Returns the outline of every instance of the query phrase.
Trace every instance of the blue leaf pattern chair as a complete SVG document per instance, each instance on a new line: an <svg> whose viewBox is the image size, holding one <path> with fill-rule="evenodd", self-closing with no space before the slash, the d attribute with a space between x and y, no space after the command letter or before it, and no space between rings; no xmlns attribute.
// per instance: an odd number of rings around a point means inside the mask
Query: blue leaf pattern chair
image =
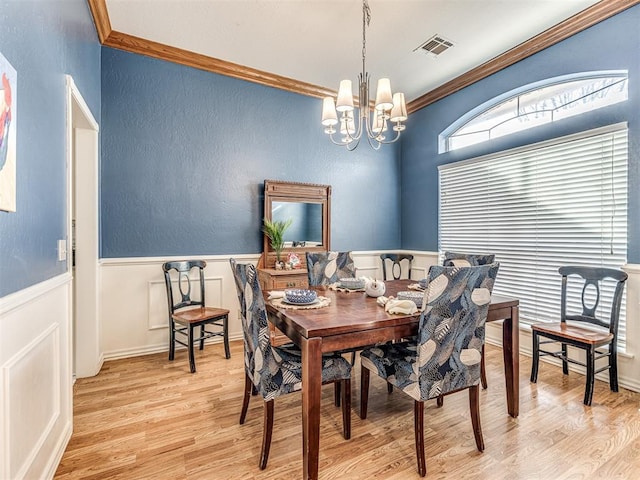
<svg viewBox="0 0 640 480"><path fill-rule="evenodd" d="M457 266L461 267L468 266L479 266L494 263L495 259L495 255L491 254L469 254L446 251L444 257L443 266Z"/></svg>
<svg viewBox="0 0 640 480"><path fill-rule="evenodd" d="M306 257L309 286L327 286L339 282L340 278L355 278L356 274L355 264L351 252L337 252L330 251L326 252L307 252ZM341 389L340 384L335 383L335 398L334 402L336 406L340 406ZM351 365L355 364L355 354L356 350L352 349L338 351L339 354L346 353L351 353Z"/></svg>
<svg viewBox="0 0 640 480"><path fill-rule="evenodd" d="M444 257L443 266L457 266L461 267L468 266L478 266L490 264L495 261L495 254L469 254L446 251ZM484 345L483 347L481 365L481 384L483 389L487 389L488 385L486 373ZM438 406L442 406L443 402L443 398L438 398Z"/></svg>
<svg viewBox="0 0 640 480"><path fill-rule="evenodd" d="M427 289L425 293L426 307L421 315L417 339L391 344L384 344L363 350L361 354L361 418L366 419L369 381L369 372L373 371L390 383L414 398L415 441L418 469L421 476L427 474L424 452L424 401L469 388L470 410L476 444L479 451L484 449L479 413L479 393L481 353L485 338L485 326L491 295L499 263L476 267L455 267L433 266L429 268Z"/></svg>
<svg viewBox="0 0 640 480"><path fill-rule="evenodd" d="M328 252L307 252L306 257L308 276L308 281L310 286L326 286L338 282L340 278L353 278L357 275L354 262L351 252L336 252L330 251Z"/></svg>
<svg viewBox="0 0 640 480"><path fill-rule="evenodd" d="M251 394L260 393L264 400L265 421L260 462L260 469L266 468L269 452L273 425L274 399L281 395L302 390L302 371L301 352L296 346L280 347L272 347L270 340L266 307L255 267L250 264L238 264L234 258L230 260L239 299L244 342L245 385L240 424L244 424ZM342 382L342 399L343 433L345 440L350 438L351 421L350 417L351 399L351 364L339 355L329 354L323 357L322 376L322 383Z"/></svg>

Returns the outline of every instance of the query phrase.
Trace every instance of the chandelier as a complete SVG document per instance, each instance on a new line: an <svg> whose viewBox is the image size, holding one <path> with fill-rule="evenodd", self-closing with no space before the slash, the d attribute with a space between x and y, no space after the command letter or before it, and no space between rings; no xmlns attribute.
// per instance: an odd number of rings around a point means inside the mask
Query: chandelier
<svg viewBox="0 0 640 480"><path fill-rule="evenodd" d="M372 111L369 99L369 74L366 70L365 58L366 54L366 27L370 24L371 14L367 0L363 0L362 43L362 73L358 75L359 91L359 120L356 127L355 112L351 80L341 80L336 102L331 96L323 98L322 123L324 130L334 144L344 146L351 151L356 149L363 134L372 148L378 150L382 144L388 144L396 141L400 138L401 132L407 127L403 123L407 118L406 104L404 94L399 92L392 95L389 78L382 78L378 80L375 104ZM392 137L387 138L391 123L393 132ZM341 137L335 138L338 132Z"/></svg>

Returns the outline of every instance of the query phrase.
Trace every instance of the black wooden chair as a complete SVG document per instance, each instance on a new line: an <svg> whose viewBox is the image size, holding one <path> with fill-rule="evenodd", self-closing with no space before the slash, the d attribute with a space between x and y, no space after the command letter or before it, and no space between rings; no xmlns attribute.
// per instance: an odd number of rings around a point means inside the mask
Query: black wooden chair
<svg viewBox="0 0 640 480"><path fill-rule="evenodd" d="M204 349L204 341L209 338L219 336L223 337L226 359L230 358L228 330L228 318L229 310L220 308L205 307L205 298L204 271L206 261L197 260L193 261L180 261L163 263L163 269L167 293L169 317L169 360L173 362L175 351L175 343L187 347L191 373L196 372L193 344L198 341L200 350ZM199 298L192 298L190 272L195 269L198 274ZM200 326L200 333L198 337L194 337L194 330ZM178 289L174 293L173 282L178 284ZM206 325L211 325L212 330L207 330ZM176 338L176 334L181 335L182 339Z"/></svg>
<svg viewBox="0 0 640 480"><path fill-rule="evenodd" d="M392 279L396 280L402 278L406 278L411 279L411 269L414 256L410 254L392 253L384 253L379 255L382 261L383 280L389 280L387 273L387 263L391 267L389 271L391 274ZM402 261L406 267L406 276L403 275Z"/></svg>
<svg viewBox="0 0 640 480"><path fill-rule="evenodd" d="M592 402L595 374L608 369L610 388L613 392L618 392L617 365L617 344L619 317L624 287L628 275L621 270L606 268L571 266L564 266L559 269L562 281L560 322L539 324L532 325L533 354L531 382L537 383L539 356L552 356L561 360L563 365L563 374L568 375L568 362L586 367L586 385L583 403L589 407ZM581 278L582 291L580 297L582 312L569 314L567 300L574 282L569 280L569 276L576 276ZM602 316L600 302L604 296L601 291L603 286L608 286L607 281L615 285L608 315ZM568 344L585 351L586 359L584 363L568 356ZM558 351L542 350L541 345L558 342L562 348ZM602 358L608 358L607 365L595 370L595 361ZM540 337L549 339L541 342ZM589 326L582 326L578 323L586 324Z"/></svg>

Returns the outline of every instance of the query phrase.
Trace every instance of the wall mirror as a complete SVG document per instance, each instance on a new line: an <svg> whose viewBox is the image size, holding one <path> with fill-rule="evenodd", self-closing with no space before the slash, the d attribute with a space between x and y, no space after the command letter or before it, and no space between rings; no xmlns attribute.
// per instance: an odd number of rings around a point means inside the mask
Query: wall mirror
<svg viewBox="0 0 640 480"><path fill-rule="evenodd" d="M271 221L286 221L291 219L291 225L284 233L285 246L282 254L297 253L304 266L306 266L306 251L325 251L330 250L330 216L331 186L325 185L265 180L264 187L264 217ZM272 266L275 262L275 254L267 237L263 235L263 248L266 266Z"/></svg>

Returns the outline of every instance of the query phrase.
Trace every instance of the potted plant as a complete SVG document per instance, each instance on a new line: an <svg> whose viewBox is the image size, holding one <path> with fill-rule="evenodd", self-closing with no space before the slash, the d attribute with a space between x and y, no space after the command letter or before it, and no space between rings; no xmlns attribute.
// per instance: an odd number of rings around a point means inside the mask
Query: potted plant
<svg viewBox="0 0 640 480"><path fill-rule="evenodd" d="M292 222L292 218L285 221L271 221L265 218L263 221L264 224L262 229L264 233L270 240L270 244L276 255L276 269L283 269L283 263L280 256L284 246L284 232L288 229Z"/></svg>

